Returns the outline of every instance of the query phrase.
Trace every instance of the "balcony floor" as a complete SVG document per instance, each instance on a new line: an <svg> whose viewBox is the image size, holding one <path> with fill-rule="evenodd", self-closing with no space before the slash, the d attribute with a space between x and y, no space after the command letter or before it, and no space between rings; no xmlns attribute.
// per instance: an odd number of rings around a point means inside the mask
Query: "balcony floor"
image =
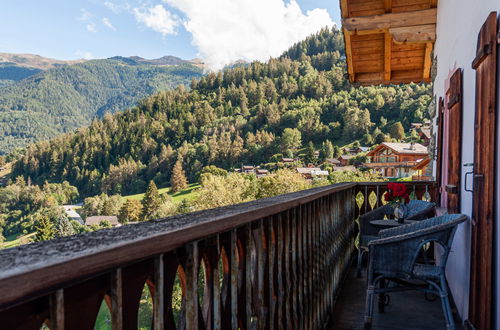
<svg viewBox="0 0 500 330"><path fill-rule="evenodd" d="M439 299L432 302L426 300L423 293L416 291L405 291L407 292L390 293L390 303L385 309L383 314L378 313L377 305L375 302L375 308L373 325L372 330L413 330L446 329L440 301ZM328 329L335 330L348 330L363 329L366 289L366 268L363 269L363 275L361 279L356 278L356 271L354 267L350 272L342 288L333 312L333 318ZM455 324L457 330L463 329L460 321L455 314Z"/></svg>

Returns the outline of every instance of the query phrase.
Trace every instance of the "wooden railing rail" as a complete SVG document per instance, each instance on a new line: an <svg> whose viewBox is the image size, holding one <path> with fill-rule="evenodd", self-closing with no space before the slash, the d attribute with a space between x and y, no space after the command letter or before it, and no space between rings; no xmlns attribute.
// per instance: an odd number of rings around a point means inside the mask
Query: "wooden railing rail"
<svg viewBox="0 0 500 330"><path fill-rule="evenodd" d="M384 185L347 183L312 189L237 205L183 215L8 249L0 252L0 329L38 329L44 324L53 329L93 329L100 306L104 300L110 310L113 329L136 329L141 295L146 284L153 298L152 329L272 329L276 328L319 329L326 325L336 296L354 250L356 237L355 214L360 212L354 197L361 191L367 192ZM182 303L176 307L172 304L176 279L182 289Z"/></svg>

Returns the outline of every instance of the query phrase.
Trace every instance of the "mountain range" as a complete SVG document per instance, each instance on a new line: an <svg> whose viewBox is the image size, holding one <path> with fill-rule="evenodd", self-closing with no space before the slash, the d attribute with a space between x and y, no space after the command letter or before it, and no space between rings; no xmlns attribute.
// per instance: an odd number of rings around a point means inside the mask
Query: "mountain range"
<svg viewBox="0 0 500 330"><path fill-rule="evenodd" d="M24 147L29 143L51 138L89 124L95 118L100 118L107 113L114 113L134 106L137 101L160 90L171 89L181 85L188 85L192 79L201 77L203 73L203 62L197 59L185 60L172 56L166 56L156 59L145 59L137 56L127 57L118 56L106 59L63 61L30 54L20 54L0 53L0 154L5 154L18 147Z"/></svg>
<svg viewBox="0 0 500 330"><path fill-rule="evenodd" d="M281 159L300 157L307 163L316 163L315 151L320 151L319 159L329 159L339 154L340 147L356 142L368 146L405 137L393 132L393 127L403 127L405 132L409 131L412 123L418 123L429 117L428 110L432 97L431 84L416 84L360 87L351 85L347 79L343 35L338 29L324 29L293 46L279 57L246 65L239 65L217 72L211 72L191 82L189 89L179 88L157 92L139 101L137 106L122 112L104 116L102 120L93 120L89 126L53 139L29 145L18 161L13 164L12 177L22 176L38 184L67 181L78 189L82 197L104 193L113 194L143 193L151 179L161 188L170 185L174 164L180 164L190 182L198 182L204 167L213 165L230 171L245 164L258 165L271 171L284 166ZM129 62L128 68L142 68L141 59L108 59L115 64ZM194 66L182 64L171 68L179 69ZM91 61L67 67L71 68L88 65ZM133 89L124 87L121 93L132 93ZM100 88L93 86L102 82L94 82L89 88ZM80 82L76 76L73 81Z"/></svg>

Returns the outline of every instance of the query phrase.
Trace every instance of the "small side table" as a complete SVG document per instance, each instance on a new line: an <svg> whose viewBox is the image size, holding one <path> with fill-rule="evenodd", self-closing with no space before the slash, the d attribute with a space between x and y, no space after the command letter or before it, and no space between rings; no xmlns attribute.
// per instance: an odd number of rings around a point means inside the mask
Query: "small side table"
<svg viewBox="0 0 500 330"><path fill-rule="evenodd" d="M397 220L393 219L388 219L386 220L376 220L370 221L370 224L378 228L385 229L411 224L419 221L415 220L406 220L402 223L399 223Z"/></svg>

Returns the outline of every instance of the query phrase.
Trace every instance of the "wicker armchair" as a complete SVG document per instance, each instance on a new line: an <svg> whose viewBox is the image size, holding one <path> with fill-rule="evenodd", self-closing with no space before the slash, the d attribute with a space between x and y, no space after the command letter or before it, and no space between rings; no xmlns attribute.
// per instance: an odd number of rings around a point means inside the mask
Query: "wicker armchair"
<svg viewBox="0 0 500 330"><path fill-rule="evenodd" d="M380 229L370 225L370 221L384 219L384 216L393 214L393 207L389 204L385 205L365 214L361 215L359 219L359 226L360 232L358 253L357 266L357 278L361 277L362 256L368 251L368 243L373 240L378 238L378 236ZM435 203L418 200L411 200L408 204L408 216L404 219L411 220L422 220L435 216Z"/></svg>
<svg viewBox="0 0 500 330"><path fill-rule="evenodd" d="M374 295L379 293L379 308L385 304L385 293L413 289L435 294L441 298L447 329L455 329L449 301L445 275L446 264L457 225L467 220L467 216L460 214L451 214L433 218L408 225L388 229L380 231L380 239L374 240L369 243L368 285L366 301L365 322L365 329L371 329L374 305ZM434 242L442 246L443 252L437 265L417 263L417 257L421 249L429 242ZM395 285L388 286L388 281Z"/></svg>

